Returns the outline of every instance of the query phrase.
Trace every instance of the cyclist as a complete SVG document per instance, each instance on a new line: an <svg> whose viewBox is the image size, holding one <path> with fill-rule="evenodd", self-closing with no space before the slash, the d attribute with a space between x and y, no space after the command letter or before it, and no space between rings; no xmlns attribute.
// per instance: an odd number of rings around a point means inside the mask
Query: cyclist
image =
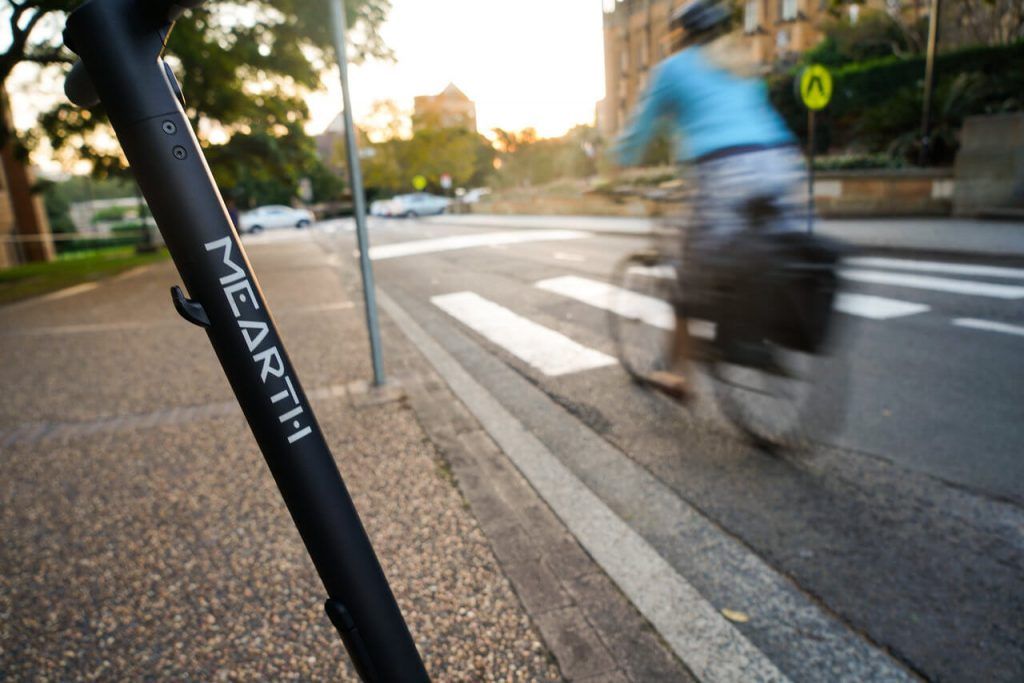
<svg viewBox="0 0 1024 683"><path fill-rule="evenodd" d="M659 64L626 129L614 148L622 165L636 165L666 118L677 134L676 157L679 162L695 162L697 189L696 211L697 224L687 244L688 264L706 272L728 262L730 250L743 235L750 221L749 209L755 200L769 201L774 210L769 230L801 230L806 168L796 145L796 138L770 104L765 87L752 62L743 60L744 51L727 37L733 13L727 0L692 0L672 14L669 28L675 52ZM689 395L685 377L688 333L683 313L677 309L671 368L650 373L648 378L656 387L680 399Z"/></svg>

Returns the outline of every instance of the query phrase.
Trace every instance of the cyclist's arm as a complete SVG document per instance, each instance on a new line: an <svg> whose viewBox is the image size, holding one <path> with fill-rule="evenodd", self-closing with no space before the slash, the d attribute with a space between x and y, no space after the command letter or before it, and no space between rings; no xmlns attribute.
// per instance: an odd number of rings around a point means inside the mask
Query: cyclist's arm
<svg viewBox="0 0 1024 683"><path fill-rule="evenodd" d="M663 65L654 70L650 84L642 96L626 129L616 142L614 150L616 158L621 165L636 165L642 160L643 154L655 135L659 130L659 120L670 112L671 108L670 92L666 75L668 69Z"/></svg>

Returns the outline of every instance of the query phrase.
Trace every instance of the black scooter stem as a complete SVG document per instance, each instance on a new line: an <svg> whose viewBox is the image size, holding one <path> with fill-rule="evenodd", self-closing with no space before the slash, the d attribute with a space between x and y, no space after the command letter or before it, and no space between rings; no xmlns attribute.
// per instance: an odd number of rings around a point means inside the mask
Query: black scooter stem
<svg viewBox="0 0 1024 683"><path fill-rule="evenodd" d="M161 56L174 19L201 0L89 0L69 15L64 33L65 44L81 58L65 88L74 102L87 105L97 100L103 105L188 292L188 298L176 287L172 289L173 304L185 319L204 328L328 594L325 610L341 636L359 674L366 681L429 681L414 642L283 345L263 295L184 110L180 90Z"/></svg>

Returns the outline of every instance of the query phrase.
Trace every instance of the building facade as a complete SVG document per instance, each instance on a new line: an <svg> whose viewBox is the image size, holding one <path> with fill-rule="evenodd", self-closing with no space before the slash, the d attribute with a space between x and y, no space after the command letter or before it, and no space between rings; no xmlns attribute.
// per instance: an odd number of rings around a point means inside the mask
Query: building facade
<svg viewBox="0 0 1024 683"><path fill-rule="evenodd" d="M451 82L442 92L436 95L416 96L414 100L413 129L429 126L444 128L463 128L473 132L477 131L475 104L457 87Z"/></svg>

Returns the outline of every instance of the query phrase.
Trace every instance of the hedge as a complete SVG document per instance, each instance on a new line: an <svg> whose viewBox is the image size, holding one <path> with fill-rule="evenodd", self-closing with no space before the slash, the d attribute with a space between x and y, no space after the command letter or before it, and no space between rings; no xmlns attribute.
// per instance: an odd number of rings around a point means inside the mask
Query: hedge
<svg viewBox="0 0 1024 683"><path fill-rule="evenodd" d="M834 88L832 101L826 110L818 113L817 152L833 149L867 153L910 153L899 145L916 140L921 123L925 61L923 56L907 58L889 57L845 65L833 71ZM947 148L937 161L950 162L956 144L955 135L967 115L1024 110L1024 41L1004 46L968 48L939 54L936 59L932 119L936 137L941 138ZM769 79L770 97L790 126L802 139L806 140L807 114L794 88L794 79L799 72L797 68Z"/></svg>

